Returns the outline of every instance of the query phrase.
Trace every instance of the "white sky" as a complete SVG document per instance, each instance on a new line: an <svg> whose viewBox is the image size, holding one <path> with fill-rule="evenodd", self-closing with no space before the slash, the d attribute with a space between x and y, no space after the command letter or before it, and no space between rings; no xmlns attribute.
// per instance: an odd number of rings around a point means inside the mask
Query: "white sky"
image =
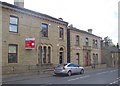
<svg viewBox="0 0 120 86"><path fill-rule="evenodd" d="M87 29L93 29L93 34L94 34L103 38L107 36L111 38L114 44L117 44L118 40L118 1L120 1L120 0L24 0L25 3L24 4L25 6L24 7L31 10L39 12L45 14L49 15L56 18L63 18L63 20L69 22L69 24L73 24L73 26L79 29L87 31ZM13 4L14 2L14 0L0 0L1 1L7 2Z"/></svg>

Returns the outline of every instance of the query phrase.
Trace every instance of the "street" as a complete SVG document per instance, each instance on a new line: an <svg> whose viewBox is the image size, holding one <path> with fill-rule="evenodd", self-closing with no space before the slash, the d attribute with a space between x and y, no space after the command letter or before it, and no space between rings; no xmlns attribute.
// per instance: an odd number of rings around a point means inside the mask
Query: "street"
<svg viewBox="0 0 120 86"><path fill-rule="evenodd" d="M48 85L55 84L105 84L109 85L114 84L118 84L119 79L118 74L118 69L114 68L110 68L108 69L104 69L93 71L89 72L91 71L85 71L85 73L81 75L80 74L76 74L71 76L57 76L53 74L52 74L48 77L44 77L42 78L38 76L37 76L33 78L20 80L16 80L7 82L3 82L6 84L50 84Z"/></svg>

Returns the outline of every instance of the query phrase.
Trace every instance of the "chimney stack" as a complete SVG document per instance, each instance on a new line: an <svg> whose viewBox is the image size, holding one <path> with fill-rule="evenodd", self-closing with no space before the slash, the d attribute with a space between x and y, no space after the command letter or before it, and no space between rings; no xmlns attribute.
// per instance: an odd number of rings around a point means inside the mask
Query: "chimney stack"
<svg viewBox="0 0 120 86"><path fill-rule="evenodd" d="M14 5L18 6L19 7L24 8L24 0L14 0Z"/></svg>
<svg viewBox="0 0 120 86"><path fill-rule="evenodd" d="M88 33L92 34L92 29L88 29Z"/></svg>

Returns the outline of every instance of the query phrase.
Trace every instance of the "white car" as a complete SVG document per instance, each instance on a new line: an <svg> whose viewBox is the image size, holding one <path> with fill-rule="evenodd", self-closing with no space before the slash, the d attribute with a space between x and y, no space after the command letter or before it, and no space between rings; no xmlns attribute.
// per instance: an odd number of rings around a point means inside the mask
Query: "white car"
<svg viewBox="0 0 120 86"><path fill-rule="evenodd" d="M56 67L55 66L54 73L57 74L68 74L66 75L70 76L75 73L83 74L84 72L84 68L76 64L70 63L66 63L68 64L61 64Z"/></svg>

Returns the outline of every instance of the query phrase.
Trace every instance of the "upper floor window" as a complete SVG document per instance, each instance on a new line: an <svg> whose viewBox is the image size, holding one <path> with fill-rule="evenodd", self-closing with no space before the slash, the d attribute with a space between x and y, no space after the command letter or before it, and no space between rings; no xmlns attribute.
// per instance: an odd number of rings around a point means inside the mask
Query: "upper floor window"
<svg viewBox="0 0 120 86"><path fill-rule="evenodd" d="M90 39L86 38L86 46L90 45L89 44L89 40Z"/></svg>
<svg viewBox="0 0 120 86"><path fill-rule="evenodd" d="M8 58L8 63L17 63L17 57L18 45L11 44L9 45Z"/></svg>
<svg viewBox="0 0 120 86"><path fill-rule="evenodd" d="M93 47L96 48L98 47L98 41L94 39L93 40Z"/></svg>
<svg viewBox="0 0 120 86"><path fill-rule="evenodd" d="M79 36L77 34L76 39L76 45L79 46Z"/></svg>
<svg viewBox="0 0 120 86"><path fill-rule="evenodd" d="M93 39L93 47L95 47L95 39Z"/></svg>
<svg viewBox="0 0 120 86"><path fill-rule="evenodd" d="M42 23L41 27L41 31L42 37L48 37L48 24L46 24Z"/></svg>
<svg viewBox="0 0 120 86"><path fill-rule="evenodd" d="M96 49L98 46L98 42L99 41L95 40L95 45Z"/></svg>
<svg viewBox="0 0 120 86"><path fill-rule="evenodd" d="M9 29L10 32L14 32L17 33L18 31L18 17L12 16L10 16Z"/></svg>
<svg viewBox="0 0 120 86"><path fill-rule="evenodd" d="M64 39L64 29L63 28L59 28L59 38Z"/></svg>

